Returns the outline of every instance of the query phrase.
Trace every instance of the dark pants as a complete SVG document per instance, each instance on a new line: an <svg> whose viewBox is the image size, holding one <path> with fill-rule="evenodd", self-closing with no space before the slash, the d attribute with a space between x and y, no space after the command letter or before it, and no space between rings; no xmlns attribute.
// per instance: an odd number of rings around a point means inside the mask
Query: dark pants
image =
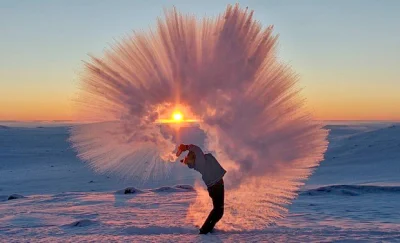
<svg viewBox="0 0 400 243"><path fill-rule="evenodd" d="M209 196L211 197L213 204L213 208L200 230L203 233L207 233L211 231L214 227L217 222L222 218L224 211L224 183L222 178L221 180L217 182L217 183L210 187L208 187Z"/></svg>

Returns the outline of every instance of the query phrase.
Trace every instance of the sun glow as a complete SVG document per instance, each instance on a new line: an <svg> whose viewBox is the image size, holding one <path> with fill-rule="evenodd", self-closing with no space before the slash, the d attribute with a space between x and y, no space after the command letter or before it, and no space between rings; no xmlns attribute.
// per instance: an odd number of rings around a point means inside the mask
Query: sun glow
<svg viewBox="0 0 400 243"><path fill-rule="evenodd" d="M175 111L173 114L173 120L175 120L177 122L181 122L183 120L183 116L181 112L179 111Z"/></svg>
<svg viewBox="0 0 400 243"><path fill-rule="evenodd" d="M182 125L188 123L197 123L200 121L196 119L193 119L191 113L186 109L181 107L179 107L183 109L177 109L175 106L175 110L174 108L173 112L165 112L160 118L156 120L156 123L169 124L173 124L177 125L181 124Z"/></svg>

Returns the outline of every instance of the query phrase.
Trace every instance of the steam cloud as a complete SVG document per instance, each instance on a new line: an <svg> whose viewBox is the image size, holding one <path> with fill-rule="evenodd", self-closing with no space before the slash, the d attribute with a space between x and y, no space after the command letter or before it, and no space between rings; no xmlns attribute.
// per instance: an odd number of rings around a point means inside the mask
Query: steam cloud
<svg viewBox="0 0 400 243"><path fill-rule="evenodd" d="M100 58L91 56L91 61L85 64L80 95L77 103L81 117L102 122L72 128L70 139L80 158L88 162L96 171L118 173L124 176L134 176L142 180L155 180L167 177L172 163L176 159L173 155L176 145L170 132L155 123L156 119L171 110L176 104L180 104L188 114L202 121L200 127L208 137L204 148L215 152L217 158L228 172L225 177L226 191L226 202L225 215L218 227L237 230L262 228L285 214L287 204L297 195L297 191L322 159L327 147L327 133L306 108L305 102L296 86L298 78L290 67L280 62L276 54L277 36L273 35L273 27L264 28L254 20L252 11L229 5L224 14L216 18L206 18L199 20L192 16L180 14L175 8L166 12L165 20L159 19L156 30L145 33L136 33L116 44ZM199 188L198 198L188 210L187 219L196 224L201 224L211 208L207 193Z"/></svg>

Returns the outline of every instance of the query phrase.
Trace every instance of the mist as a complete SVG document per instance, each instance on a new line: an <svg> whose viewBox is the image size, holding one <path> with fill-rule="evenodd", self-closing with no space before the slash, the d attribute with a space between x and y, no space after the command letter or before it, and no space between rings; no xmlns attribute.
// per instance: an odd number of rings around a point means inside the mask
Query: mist
<svg viewBox="0 0 400 243"><path fill-rule="evenodd" d="M179 160L174 155L179 138L180 128L169 128L156 122L161 117L166 116L178 106L186 117L199 120L198 127L204 134L204 142L200 144L203 149L212 152L227 171L225 178L226 189L225 196L226 204L225 215L220 224L222 228L239 230L262 228L286 214L286 207L297 194L298 190L320 162L327 148L327 131L313 117L299 86L299 77L293 69L280 60L277 54L278 36L273 33L273 26L264 27L253 18L253 11L229 5L224 13L217 17L199 19L194 16L182 14L175 9L165 11L165 19L158 19L156 30L135 33L115 43L100 57L92 57L86 62L81 76L80 89L76 102L76 109L81 119L90 119L98 122L72 127L70 140L79 157L100 173L114 173L144 181L168 178L171 167ZM187 219L194 224L201 224L208 212L209 198L200 183L196 201L188 208ZM193 139L191 143L197 143L199 139Z"/></svg>

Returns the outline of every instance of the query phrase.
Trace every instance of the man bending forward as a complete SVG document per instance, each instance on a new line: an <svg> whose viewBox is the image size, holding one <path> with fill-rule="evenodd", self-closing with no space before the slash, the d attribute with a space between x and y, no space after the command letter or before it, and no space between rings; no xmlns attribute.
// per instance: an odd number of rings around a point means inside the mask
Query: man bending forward
<svg viewBox="0 0 400 243"><path fill-rule="evenodd" d="M201 173L203 181L204 181L207 187L210 198L211 197L213 204L213 208L203 225L200 229L200 234L206 234L210 232L214 227L217 222L222 218L224 211L224 186L223 177L226 172L212 154L209 153L205 154L203 152L198 146L192 144L188 145L181 144L178 148L176 155L178 157L184 151L190 150L188 154L181 162L185 164L190 168L195 170Z"/></svg>

